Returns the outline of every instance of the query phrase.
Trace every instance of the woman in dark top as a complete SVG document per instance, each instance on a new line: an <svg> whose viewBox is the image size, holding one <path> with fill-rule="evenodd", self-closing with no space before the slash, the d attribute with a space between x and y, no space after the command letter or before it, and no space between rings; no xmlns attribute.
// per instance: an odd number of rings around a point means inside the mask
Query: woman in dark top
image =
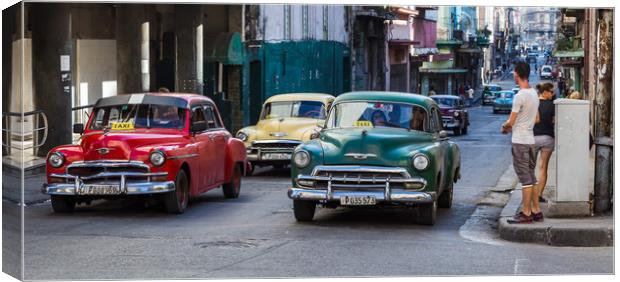
<svg viewBox="0 0 620 282"><path fill-rule="evenodd" d="M543 84L538 84L536 87L539 93L539 113L533 130L534 132L536 151L541 151L540 175L537 189L539 190L539 202L547 202L542 196L547 180L547 171L549 161L554 150L555 140L554 128L555 108L553 101L554 91L552 83L547 82Z"/></svg>

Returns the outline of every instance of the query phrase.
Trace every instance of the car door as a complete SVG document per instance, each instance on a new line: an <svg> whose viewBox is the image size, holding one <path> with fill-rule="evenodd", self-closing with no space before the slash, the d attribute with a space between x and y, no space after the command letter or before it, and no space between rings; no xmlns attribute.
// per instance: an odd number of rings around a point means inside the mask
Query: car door
<svg viewBox="0 0 620 282"><path fill-rule="evenodd" d="M214 161L216 160L211 152L215 151L214 144L211 140L209 133L208 126L207 124L207 129L197 132L192 132L194 144L196 144L198 148L199 159L199 163L197 167L197 171L192 171L192 179L198 182L199 189L199 193L203 191L214 181L215 175ZM192 107L191 124L203 123L208 124L205 116L204 105L196 105Z"/></svg>
<svg viewBox="0 0 620 282"><path fill-rule="evenodd" d="M231 136L229 132L223 127L219 114L214 105L208 104L204 106L205 117L207 122L209 138L214 150L211 153L215 163L219 164L212 167L214 173L213 184L219 185L225 181L226 160L227 144L228 140Z"/></svg>
<svg viewBox="0 0 620 282"><path fill-rule="evenodd" d="M439 184L439 190L445 186L445 179L450 173L448 164L451 163L449 151L450 146L448 138L443 138L439 137L439 133L443 130L442 121L439 109L435 107L431 108L430 129L433 133L437 141L438 150L437 151L437 160L441 162L440 165L440 169L442 177Z"/></svg>

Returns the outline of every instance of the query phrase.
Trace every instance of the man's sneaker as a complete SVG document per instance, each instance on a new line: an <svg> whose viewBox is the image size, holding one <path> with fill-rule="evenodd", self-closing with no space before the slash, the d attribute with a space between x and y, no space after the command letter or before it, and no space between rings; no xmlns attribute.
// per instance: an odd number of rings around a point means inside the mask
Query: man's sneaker
<svg viewBox="0 0 620 282"><path fill-rule="evenodd" d="M528 223L532 223L532 216L525 215L524 213L520 212L520 213L516 215L512 218L507 220L507 222L513 224Z"/></svg>
<svg viewBox="0 0 620 282"><path fill-rule="evenodd" d="M541 196L539 196L539 202L544 203L548 202L547 201L546 199Z"/></svg>
<svg viewBox="0 0 620 282"><path fill-rule="evenodd" d="M532 220L538 222L543 222L544 220L543 213L541 212L537 213L532 213Z"/></svg>

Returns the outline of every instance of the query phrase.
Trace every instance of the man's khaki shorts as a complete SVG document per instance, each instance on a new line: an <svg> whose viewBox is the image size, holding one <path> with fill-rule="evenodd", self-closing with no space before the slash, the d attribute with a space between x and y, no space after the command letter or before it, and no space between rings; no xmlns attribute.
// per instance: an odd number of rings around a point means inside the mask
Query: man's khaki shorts
<svg viewBox="0 0 620 282"><path fill-rule="evenodd" d="M516 173L520 183L524 186L529 186L534 185L538 182L535 175L536 159L536 155L535 144L520 144L512 143L512 149L513 163L514 169Z"/></svg>

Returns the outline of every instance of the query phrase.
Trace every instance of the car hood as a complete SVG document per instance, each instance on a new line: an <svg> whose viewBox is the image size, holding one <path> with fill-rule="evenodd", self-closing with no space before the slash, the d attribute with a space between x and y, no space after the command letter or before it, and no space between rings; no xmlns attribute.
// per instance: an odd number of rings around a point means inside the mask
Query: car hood
<svg viewBox="0 0 620 282"><path fill-rule="evenodd" d="M184 137L182 134L165 134L143 133L129 133L131 132L115 133L111 132L107 133L102 133L94 132L83 135L80 146L82 147L84 159L85 161L100 160L130 160L131 156L132 150L137 147L152 145L164 145L177 142Z"/></svg>
<svg viewBox="0 0 620 282"><path fill-rule="evenodd" d="M432 134L412 130L410 131L394 128L343 128L326 130L321 135L321 145L323 149L324 157L324 163L327 165L344 165L348 164L361 165L396 166L408 166L410 156L418 149L430 145L433 140Z"/></svg>
<svg viewBox="0 0 620 282"><path fill-rule="evenodd" d="M442 116L449 116L453 115L453 112L457 109L454 107L452 107L440 105L440 112Z"/></svg>
<svg viewBox="0 0 620 282"><path fill-rule="evenodd" d="M509 98L497 98L496 100L495 98L495 103L498 104L512 104L513 99Z"/></svg>
<svg viewBox="0 0 620 282"><path fill-rule="evenodd" d="M256 133L255 131L256 136L254 140L305 140L309 139L309 132L311 129L318 128L317 124L322 120L307 118L281 118L279 119L275 118L273 119L260 120L255 127Z"/></svg>

